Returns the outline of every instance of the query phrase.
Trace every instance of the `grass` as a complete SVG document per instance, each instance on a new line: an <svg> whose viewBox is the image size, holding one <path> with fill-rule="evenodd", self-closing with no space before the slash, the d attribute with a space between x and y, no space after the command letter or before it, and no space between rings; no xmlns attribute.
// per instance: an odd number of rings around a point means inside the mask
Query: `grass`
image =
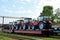
<svg viewBox="0 0 60 40"><path fill-rule="evenodd" d="M31 39L42 40L60 40L60 39L56 38L44 37L33 36L21 35L15 34L11 34L9 33L9 35L14 36L22 37ZM0 34L8 34L8 33L0 32ZM60 37L60 36L59 35L59 37Z"/></svg>
<svg viewBox="0 0 60 40"><path fill-rule="evenodd" d="M14 39L2 36L0 36L0 40L16 40Z"/></svg>
<svg viewBox="0 0 60 40"><path fill-rule="evenodd" d="M43 40L58 40L60 39L50 38L43 38Z"/></svg>

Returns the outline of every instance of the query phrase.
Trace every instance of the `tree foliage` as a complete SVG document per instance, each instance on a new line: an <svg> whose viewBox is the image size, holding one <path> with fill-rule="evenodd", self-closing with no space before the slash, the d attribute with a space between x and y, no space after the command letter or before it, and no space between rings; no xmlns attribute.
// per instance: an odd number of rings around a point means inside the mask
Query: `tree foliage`
<svg viewBox="0 0 60 40"><path fill-rule="evenodd" d="M60 18L60 8L59 8L55 10L56 14L55 13L55 18Z"/></svg>
<svg viewBox="0 0 60 40"><path fill-rule="evenodd" d="M44 5L43 10L41 14L41 16L49 16L53 15L53 7L51 6L45 6Z"/></svg>
<svg viewBox="0 0 60 40"><path fill-rule="evenodd" d="M56 22L59 23L60 23L60 8L57 8L55 11L55 19L57 19Z"/></svg>

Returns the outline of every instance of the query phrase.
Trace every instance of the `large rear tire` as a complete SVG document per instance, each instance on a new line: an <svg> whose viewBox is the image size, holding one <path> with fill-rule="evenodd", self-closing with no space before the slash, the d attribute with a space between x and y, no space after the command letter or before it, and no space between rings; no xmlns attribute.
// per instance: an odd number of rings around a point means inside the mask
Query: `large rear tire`
<svg viewBox="0 0 60 40"><path fill-rule="evenodd" d="M43 29L44 27L44 23L40 22L42 23L39 23L39 29Z"/></svg>

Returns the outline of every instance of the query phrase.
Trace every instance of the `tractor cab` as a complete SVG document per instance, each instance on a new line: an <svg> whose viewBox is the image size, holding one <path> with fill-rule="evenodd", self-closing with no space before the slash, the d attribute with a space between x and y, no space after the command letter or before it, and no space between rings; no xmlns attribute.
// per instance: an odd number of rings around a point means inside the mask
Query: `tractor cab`
<svg viewBox="0 0 60 40"><path fill-rule="evenodd" d="M46 16L40 16L36 19L38 19L38 21L45 21L43 20L47 21L50 20L50 17Z"/></svg>
<svg viewBox="0 0 60 40"><path fill-rule="evenodd" d="M25 18L24 21L24 23L32 22L32 18Z"/></svg>
<svg viewBox="0 0 60 40"><path fill-rule="evenodd" d="M17 24L22 23L24 23L24 20L17 20L17 22L16 20Z"/></svg>

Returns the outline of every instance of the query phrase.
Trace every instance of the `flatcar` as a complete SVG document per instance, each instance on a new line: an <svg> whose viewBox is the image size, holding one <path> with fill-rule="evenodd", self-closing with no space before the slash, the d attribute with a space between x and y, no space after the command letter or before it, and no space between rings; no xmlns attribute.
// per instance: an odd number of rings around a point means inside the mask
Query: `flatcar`
<svg viewBox="0 0 60 40"><path fill-rule="evenodd" d="M23 20L18 20L15 22L10 23L10 25L9 26L5 26L2 31L5 32L10 32L11 34L11 32L15 33L19 33L30 34L41 34L39 35L44 34L46 34L44 35L50 36L52 32L53 29L52 28L51 21L50 21L48 16L39 16L37 19L39 20L33 21L32 18L26 18Z"/></svg>

